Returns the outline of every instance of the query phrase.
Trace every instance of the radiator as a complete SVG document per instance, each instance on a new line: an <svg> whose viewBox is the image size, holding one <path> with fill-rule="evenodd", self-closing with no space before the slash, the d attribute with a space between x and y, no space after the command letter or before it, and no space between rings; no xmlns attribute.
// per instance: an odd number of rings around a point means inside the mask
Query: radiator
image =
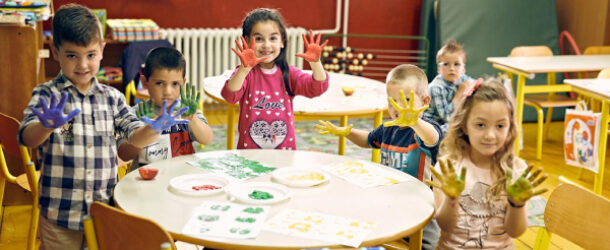
<svg viewBox="0 0 610 250"><path fill-rule="evenodd" d="M196 85L198 89L202 90L204 78L222 74L225 70L233 69L240 63L239 58L230 48L236 48L235 42L241 35L241 29L235 28L230 29L161 29L160 31L162 38L166 39L175 46L175 48L183 53L187 62L186 77L188 82ZM302 53L304 46L301 34L305 34L306 30L302 28L287 28L287 59L289 64L301 69L303 65L303 59L295 56L298 53ZM206 96L203 101L209 103L213 101Z"/></svg>

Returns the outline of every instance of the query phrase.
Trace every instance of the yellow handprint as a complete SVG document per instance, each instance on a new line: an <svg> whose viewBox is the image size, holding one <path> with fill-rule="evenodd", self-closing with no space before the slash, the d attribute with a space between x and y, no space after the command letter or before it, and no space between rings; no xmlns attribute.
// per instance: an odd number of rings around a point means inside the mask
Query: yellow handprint
<svg viewBox="0 0 610 250"><path fill-rule="evenodd" d="M407 126L411 126L417 123L419 116L419 114L428 108L428 105L415 109L414 106L414 94L413 89L410 93L410 101L408 104L403 90L400 90L401 97L402 107L398 104L390 96L388 99L391 105L399 112L399 116L396 120L392 121L385 122L384 126L388 127L393 126L400 126L402 127Z"/></svg>
<svg viewBox="0 0 610 250"><path fill-rule="evenodd" d="M450 160L445 161L439 160L439 163L441 168L442 174L438 173L438 171L433 168L431 168L433 176L440 183L436 183L429 180L425 180L427 184L440 189L450 198L453 199L459 197L465 186L466 167L462 167L461 172L458 177L453 166Z"/></svg>
<svg viewBox="0 0 610 250"><path fill-rule="evenodd" d="M506 179L506 190L508 195L508 199L517 207L524 205L527 200L536 195L541 194L549 190L545 188L536 191L533 189L542 183L549 176L545 175L535 180L541 173L543 169L539 169L530 174L530 173L534 165L530 165L520 177L512 184L512 170L507 168Z"/></svg>
<svg viewBox="0 0 610 250"><path fill-rule="evenodd" d="M314 125L321 131L317 132L320 134L330 134L338 136L348 136L350 133L353 126L351 123L348 127L342 128L344 127L337 127L329 121L325 121L319 120L319 124Z"/></svg>

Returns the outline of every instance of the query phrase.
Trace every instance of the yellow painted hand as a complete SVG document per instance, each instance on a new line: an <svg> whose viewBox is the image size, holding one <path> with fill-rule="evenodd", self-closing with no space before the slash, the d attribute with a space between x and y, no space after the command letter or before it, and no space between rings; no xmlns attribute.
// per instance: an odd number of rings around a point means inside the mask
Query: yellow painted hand
<svg viewBox="0 0 610 250"><path fill-rule="evenodd" d="M513 182L512 181L512 170L507 168L506 179L506 190L508 195L508 199L514 204L518 206L522 205L533 196L541 194L549 190L545 188L535 191L534 189L544 181L549 176L545 175L538 178L542 171L542 169L539 169L530 174L530 173L534 165L530 165L522 175Z"/></svg>
<svg viewBox="0 0 610 250"><path fill-rule="evenodd" d="M463 167L459 176L458 177L452 164L449 160L445 161L439 160L439 163L441 168L442 174L437 171L433 168L431 168L433 176L438 182L433 182L429 180L425 180L427 184L437 188L440 188L449 198L454 199L459 197L465 186L466 168L467 167Z"/></svg>
<svg viewBox="0 0 610 250"><path fill-rule="evenodd" d="M348 127L342 128L344 127L337 127L329 121L325 121L319 120L319 124L314 125L320 130L318 134L330 134L338 136L348 136L350 133L353 126L351 123Z"/></svg>
<svg viewBox="0 0 610 250"><path fill-rule="evenodd" d="M390 96L388 99L391 105L399 112L399 116L396 120L392 121L385 122L383 125L387 127L392 126L401 126L401 127L414 125L418 122L419 114L428 108L428 105L415 109L414 106L414 93L412 90L410 93L410 97L408 103L403 90L400 90L401 96L402 107L393 100Z"/></svg>

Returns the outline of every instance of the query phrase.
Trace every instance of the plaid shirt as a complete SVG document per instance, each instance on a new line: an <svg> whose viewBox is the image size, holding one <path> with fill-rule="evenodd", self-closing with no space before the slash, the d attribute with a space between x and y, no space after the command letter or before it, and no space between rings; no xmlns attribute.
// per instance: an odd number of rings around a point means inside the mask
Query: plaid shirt
<svg viewBox="0 0 610 250"><path fill-rule="evenodd" d="M428 86L431 98L429 108L424 113L424 117L434 120L442 126L447 123L455 108L452 101L459 86L463 81L469 80L473 81L474 79L464 74L458 79L457 84L444 80L439 73Z"/></svg>
<svg viewBox="0 0 610 250"><path fill-rule="evenodd" d="M40 213L52 223L74 230L83 230L82 217L88 214L88 207L95 201L109 203L113 189L117 181L117 151L115 137L116 132L125 131L130 135L135 129L144 125L129 110L122 93L112 87L101 84L94 78L88 91L85 95L81 94L71 82L61 73L51 81L39 85L34 88L30 102L24 112L24 119L20 127L18 136L19 142L23 144L22 135L24 128L33 123L39 122L38 117L33 114L31 108L41 109L39 98L45 98L48 104L52 93L59 97L64 92L69 93L64 110L65 115L74 109L80 109L81 113L76 116L62 127L55 129L47 139L38 147L41 169L41 175L39 181L39 195Z"/></svg>

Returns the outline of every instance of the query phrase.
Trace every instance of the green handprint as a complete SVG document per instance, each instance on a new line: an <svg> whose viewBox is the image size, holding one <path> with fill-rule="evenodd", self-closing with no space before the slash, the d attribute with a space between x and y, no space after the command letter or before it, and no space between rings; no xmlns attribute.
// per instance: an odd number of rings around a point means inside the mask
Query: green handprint
<svg viewBox="0 0 610 250"><path fill-rule="evenodd" d="M442 174L438 173L434 168L431 168L433 176L437 179L439 183L433 182L429 180L425 180L427 184L437 188L440 188L449 198L454 199L459 197L465 186L466 167L462 167L460 175L458 177L453 166L450 160L444 161L439 159L439 164L441 168Z"/></svg>
<svg viewBox="0 0 610 250"><path fill-rule="evenodd" d="M199 91L197 91L195 86L187 82L186 91L184 90L182 86L180 86L181 104L180 108L187 107L189 107L189 110L182 114L183 119L184 118L189 117L196 113L197 110L199 105L200 99L200 95Z"/></svg>
<svg viewBox="0 0 610 250"><path fill-rule="evenodd" d="M402 127L407 126L411 126L417 123L419 116L419 114L428 108L428 105L415 109L414 106L414 94L413 89L410 93L410 100L408 104L403 90L400 90L401 97L401 101L403 105L403 108L398 104L390 97L387 97L391 105L399 112L399 116L396 120L392 121L385 122L384 126L388 127L391 126L400 126Z"/></svg>
<svg viewBox="0 0 610 250"><path fill-rule="evenodd" d="M517 207L524 205L527 200L536 195L541 194L549 190L545 188L535 191L534 188L541 184L549 175L545 175L539 178L538 177L541 173L543 169L539 169L530 174L530 173L534 165L530 165L520 177L512 184L512 170L507 168L506 179L506 192L507 192L509 201Z"/></svg>
<svg viewBox="0 0 610 250"><path fill-rule="evenodd" d="M143 117L147 117L153 119L157 116L152 100L147 100L139 103L138 104L136 111L136 115L139 120Z"/></svg>

